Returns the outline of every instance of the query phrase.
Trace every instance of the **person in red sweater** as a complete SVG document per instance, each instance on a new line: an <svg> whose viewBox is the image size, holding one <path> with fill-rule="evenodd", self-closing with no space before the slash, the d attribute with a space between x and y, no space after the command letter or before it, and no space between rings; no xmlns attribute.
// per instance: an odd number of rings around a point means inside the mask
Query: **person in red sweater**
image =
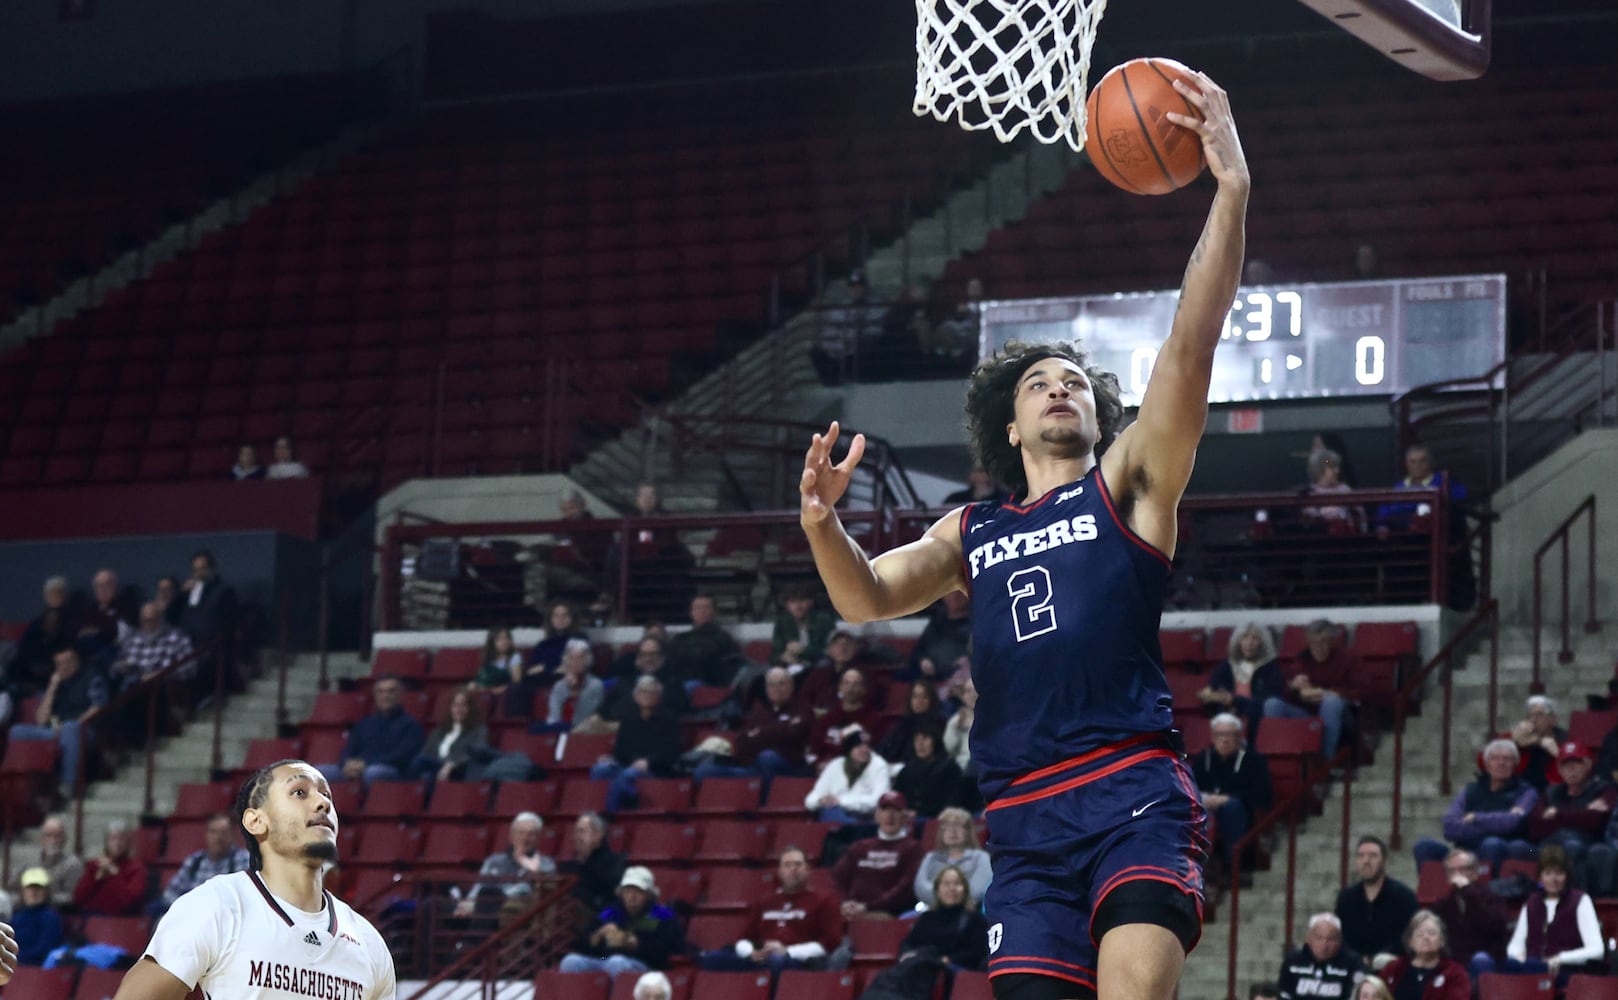
<svg viewBox="0 0 1618 1000"><path fill-rule="evenodd" d="M1420 910L1412 918L1404 934L1405 954L1389 962L1381 971L1381 977L1388 985L1395 1000L1472 1000L1471 980L1466 970L1448 954L1446 929L1442 920L1430 910Z"/></svg>
<svg viewBox="0 0 1618 1000"><path fill-rule="evenodd" d="M888 727L879 707L870 699L867 679L861 670L852 667L843 671L838 683L836 704L818 718L812 728L808 751L811 759L829 760L840 755L845 732L848 727L857 725L867 734L871 743L880 742Z"/></svg>
<svg viewBox="0 0 1618 1000"><path fill-rule="evenodd" d="M886 914L895 917L915 904L913 885L915 873L925 853L921 843L910 836L912 815L904 796L898 792L888 792L880 797L875 814L878 827L877 836L855 842L833 867L833 879L846 898L840 906L845 919Z"/></svg>
<svg viewBox="0 0 1618 1000"><path fill-rule="evenodd" d="M102 855L89 861L74 891L74 901L80 912L88 915L127 916L139 915L148 885L147 869L143 862L131 854L132 836L127 824L113 820L107 827Z"/></svg>
<svg viewBox="0 0 1618 1000"><path fill-rule="evenodd" d="M701 957L702 968L735 971L753 971L763 966L775 973L785 969L824 969L828 957L841 941L843 921L836 898L814 891L809 885L810 867L804 850L790 845L780 855L777 872L778 888L753 905L748 935L731 947L704 953Z"/></svg>
<svg viewBox="0 0 1618 1000"><path fill-rule="evenodd" d="M1307 625L1307 648L1293 661L1283 665L1282 673L1285 690L1281 696L1267 698L1262 709L1264 717L1300 718L1319 717L1323 725L1324 751L1328 759L1335 755L1342 743L1342 737L1350 720L1352 703L1358 700L1359 693L1356 687L1358 661L1344 650L1339 627L1327 620L1319 619Z"/></svg>

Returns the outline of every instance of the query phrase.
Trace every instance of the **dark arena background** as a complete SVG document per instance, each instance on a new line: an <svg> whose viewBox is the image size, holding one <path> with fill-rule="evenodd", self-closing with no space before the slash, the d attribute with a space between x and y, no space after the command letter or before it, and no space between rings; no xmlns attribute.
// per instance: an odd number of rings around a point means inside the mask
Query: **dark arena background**
<svg viewBox="0 0 1618 1000"><path fill-rule="evenodd" d="M4 904L37 952L0 996L25 1000L109 999L168 903L225 854L206 831L250 770L285 756L331 767L342 836L327 885L373 921L392 947L404 997L632 1000L642 963L665 972L673 1000L851 1000L900 978L916 998L989 998L981 954L892 976L944 861L985 865L970 753L970 657L957 601L891 624L837 625L798 525L796 486L810 435L835 419L871 442L841 516L871 553L912 539L974 488L961 402L979 352L1012 339L1080 337L1138 399L1214 186L1206 177L1161 198L1124 194L1064 145L1010 142L912 114L917 11L901 2L769 0L12 0L0 12L0 702ZM1260 767L1238 794L1207 784L1215 837L1203 936L1178 989L1182 1000L1236 1000L1312 961L1311 916L1339 911L1347 948L1402 953L1365 908L1360 838L1385 841L1387 874L1448 920L1451 949L1481 1000L1616 998L1618 706L1618 12L1608 0L1425 2L1491 24L1489 66L1479 78L1440 82L1412 72L1300 2L1113 0L1099 28L1089 81L1134 56L1171 56L1226 87L1252 170L1246 272L1216 362L1209 426L1182 514L1161 654L1192 763L1223 761L1212 718L1229 704ZM1552 843L1593 905L1606 954L1564 976L1514 972L1512 935ZM587 935L626 871L646 867L666 948L604 964ZM775 928L791 845L808 861L806 896L835 914L807 953L750 967L729 948ZM892 813L913 837L877 904L859 843ZM1520 778L1480 778L1485 743L1502 735L1518 748ZM1462 815L1522 785L1486 839ZM1448 844L1483 855L1465 888L1443 862ZM1283 688L1297 675L1340 696L1332 712ZM876 755L851 788L847 774L856 723ZM1487 919L1453 920L1465 891L1492 901ZM763 677L786 666L793 691L777 706ZM77 863L123 871L116 893Z"/></svg>

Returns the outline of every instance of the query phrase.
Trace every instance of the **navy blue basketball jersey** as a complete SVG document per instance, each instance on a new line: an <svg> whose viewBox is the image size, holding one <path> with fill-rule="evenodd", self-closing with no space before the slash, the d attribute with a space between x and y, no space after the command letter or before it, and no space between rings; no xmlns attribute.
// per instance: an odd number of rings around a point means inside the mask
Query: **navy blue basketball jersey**
<svg viewBox="0 0 1618 1000"><path fill-rule="evenodd" d="M972 674L979 695L969 744L985 801L993 803L1013 781L1123 740L1172 729L1171 697L1161 663L1158 633L1170 560L1130 530L1117 513L1098 466L1080 480L1057 488L1026 507L986 500L965 507L961 522L963 553L971 590Z"/></svg>

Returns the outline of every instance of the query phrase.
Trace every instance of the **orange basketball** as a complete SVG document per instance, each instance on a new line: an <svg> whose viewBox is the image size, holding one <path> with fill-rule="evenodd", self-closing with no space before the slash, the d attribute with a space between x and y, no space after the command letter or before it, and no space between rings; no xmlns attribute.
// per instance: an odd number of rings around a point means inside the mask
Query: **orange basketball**
<svg viewBox="0 0 1618 1000"><path fill-rule="evenodd" d="M1206 165L1199 135L1165 118L1170 111L1200 117L1199 112L1173 86L1174 79L1182 77L1194 85L1193 72L1179 62L1163 58L1136 58L1113 68L1092 88L1087 101L1086 150L1095 169L1112 184L1132 193L1147 195L1167 194L1188 184L1200 174Z"/></svg>

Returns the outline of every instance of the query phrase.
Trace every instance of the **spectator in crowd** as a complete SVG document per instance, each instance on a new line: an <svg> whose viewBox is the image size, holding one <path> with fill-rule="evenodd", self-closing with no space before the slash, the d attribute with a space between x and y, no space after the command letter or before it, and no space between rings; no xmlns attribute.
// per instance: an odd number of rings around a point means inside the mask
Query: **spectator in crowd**
<svg viewBox="0 0 1618 1000"><path fill-rule="evenodd" d="M930 948L955 969L983 970L988 958L988 925L978 905L980 901L971 891L970 877L957 866L946 866L939 871L928 887L928 895L934 902L920 915L900 946L901 959L908 953Z"/></svg>
<svg viewBox="0 0 1618 1000"><path fill-rule="evenodd" d="M1308 644L1295 660L1282 668L1281 675L1285 688L1279 696L1270 696L1263 701L1265 718L1303 719L1318 715L1324 733L1322 743L1327 759L1335 757L1343 742L1343 734L1350 722L1350 704L1354 699L1354 682L1359 663L1343 649L1342 637L1336 625L1322 618L1309 623L1307 630Z"/></svg>
<svg viewBox="0 0 1618 1000"><path fill-rule="evenodd" d="M614 658L609 666L608 674L611 679L619 681L626 680L633 681L641 671L638 663L641 647L640 643L647 639L655 639L659 644L659 655L665 659L669 638L667 627L660 622L650 622L643 627L639 641Z"/></svg>
<svg viewBox="0 0 1618 1000"><path fill-rule="evenodd" d="M966 595L957 589L945 595L934 609L904 668L895 675L897 679L907 681L924 680L934 685L945 683L958 669L970 667L969 651L971 638L970 603Z"/></svg>
<svg viewBox="0 0 1618 1000"><path fill-rule="evenodd" d="M440 719L418 755L411 762L409 771L411 779L425 779L431 782L469 779L474 766L490 761L495 755L482 714L480 703L469 687L453 691Z"/></svg>
<svg viewBox="0 0 1618 1000"><path fill-rule="evenodd" d="M575 951L565 956L558 967L562 973L575 973L601 971L613 976L625 973L643 973L651 969L662 969L684 948L684 936L679 920L672 910L658 902L658 890L651 871L643 866L632 866L624 872L618 887L618 902L602 910L592 929L582 936Z"/></svg>
<svg viewBox="0 0 1618 1000"><path fill-rule="evenodd" d="M31 863L20 862L22 868L44 868L50 879L50 896L52 904L59 909L72 905L74 891L84 870L84 861L68 849L66 825L60 817L51 816L45 819L39 829L40 850ZM10 885L14 895L21 895L20 878Z"/></svg>
<svg viewBox="0 0 1618 1000"><path fill-rule="evenodd" d="M980 334L984 285L980 278L972 277L964 284L964 297L953 303L945 303L942 312L934 310L935 322L931 323L928 338L922 345L923 353L936 362L941 362L963 374L970 364L969 359L976 357ZM946 500L946 505L955 501Z"/></svg>
<svg viewBox="0 0 1618 1000"><path fill-rule="evenodd" d="M1559 985L1565 985L1567 977L1574 973L1594 971L1605 954L1604 940L1592 900L1587 894L1569 884L1569 869L1565 853L1555 844L1540 851L1540 886L1520 912L1507 949L1507 971L1547 972L1557 977Z"/></svg>
<svg viewBox="0 0 1618 1000"><path fill-rule="evenodd" d="M891 790L890 768L888 762L874 753L867 733L855 727L844 736L841 756L830 761L820 773L815 785L806 797L805 808L816 814L819 820L847 825L867 822L879 800Z"/></svg>
<svg viewBox="0 0 1618 1000"><path fill-rule="evenodd" d="M625 870L626 863L623 856L611 850L607 843L607 824L602 817L594 813L585 813L576 820L573 827L573 857L559 863L562 873L574 876L576 880L573 893L592 913L609 906L615 896L617 886Z"/></svg>
<svg viewBox="0 0 1618 1000"><path fill-rule="evenodd" d="M635 654L629 665L631 672L626 675L616 675L599 711L601 731L615 731L625 718L639 712L633 698L635 685L641 677L655 677L663 686L663 708L677 717L685 716L689 708L689 699L682 684L672 676L665 653L665 642L653 636L643 636L636 645Z"/></svg>
<svg viewBox="0 0 1618 1000"><path fill-rule="evenodd" d="M899 760L910 752L913 734L924 729L937 731L937 735L941 738L944 719L941 702L937 688L934 684L922 681L914 681L909 683L905 713L888 725L887 731L878 745L878 750L886 759Z"/></svg>
<svg viewBox="0 0 1618 1000"><path fill-rule="evenodd" d="M118 654L111 667L110 676L120 694L146 678L161 671L191 655L193 648L190 637L164 619L162 608L155 600L141 605L139 616L139 627L129 632L120 644ZM195 672L193 664L176 671L176 677L189 677Z"/></svg>
<svg viewBox="0 0 1618 1000"><path fill-rule="evenodd" d="M220 578L214 554L203 548L191 556L191 574L182 586L183 594L178 626L189 635L193 643L200 646L228 633L235 625L237 600L234 590Z"/></svg>
<svg viewBox="0 0 1618 1000"><path fill-rule="evenodd" d="M1279 988L1277 983L1264 981L1251 983L1248 992L1248 1000L1279 1000ZM1361 1000L1357 996L1354 1000Z"/></svg>
<svg viewBox="0 0 1618 1000"><path fill-rule="evenodd" d="M403 686L398 676L386 675L376 681L373 687L374 712L358 721L350 728L340 763L324 763L316 766L329 782L335 784L341 781L362 781L367 785L375 781L400 780L408 773L411 764L424 747L424 733L421 724L402 708Z"/></svg>
<svg viewBox="0 0 1618 1000"><path fill-rule="evenodd" d="M956 869L965 877L968 895L974 900L981 900L991 880L990 857L979 845L978 834L970 813L960 807L951 807L939 812L937 819L937 848L925 854L916 871L913 889L918 900L929 907L935 905L935 880L945 869Z"/></svg>
<svg viewBox="0 0 1618 1000"><path fill-rule="evenodd" d="M208 817L204 835L204 846L188 855L170 879L160 896L149 903L146 909L147 916L155 923L181 896L217 875L247 870L249 863L249 855L245 848L235 843L236 822L226 813L216 813Z"/></svg>
<svg viewBox="0 0 1618 1000"><path fill-rule="evenodd" d="M781 663L788 643L795 640L799 643L803 660L811 662L823 656L826 643L836 625L836 619L832 614L816 606L814 594L806 588L795 587L786 594L782 603L783 613L776 618L772 632L772 663Z"/></svg>
<svg viewBox="0 0 1618 1000"><path fill-rule="evenodd" d="M845 920L884 914L895 916L912 908L915 901L913 887L915 871L919 866L924 852L921 844L910 836L912 817L903 794L890 791L880 797L876 809L877 831L875 836L856 841L837 862L832 871L834 881L845 897L840 907Z"/></svg>
<svg viewBox="0 0 1618 1000"><path fill-rule="evenodd" d="M810 669L796 674L797 698L800 704L820 715L831 709L838 699L838 687L845 672L854 666L858 646L853 634L845 630L837 630L827 639L825 655L820 659L812 662Z"/></svg>
<svg viewBox="0 0 1618 1000"><path fill-rule="evenodd" d="M141 912L141 905L147 891L148 873L144 862L132 854L132 835L126 822L115 820L108 823L105 835L103 853L87 863L74 892L73 900L79 911L87 915L118 916L135 916Z"/></svg>
<svg viewBox="0 0 1618 1000"><path fill-rule="evenodd" d="M631 1000L673 1000L673 988L668 976L661 972L652 971L643 973L636 982L632 992Z"/></svg>
<svg viewBox="0 0 1618 1000"><path fill-rule="evenodd" d="M159 577L154 585L152 599L159 607L165 621L172 625L178 626L180 622L180 613L184 605L177 599L182 591L180 582L175 576L165 575Z"/></svg>
<svg viewBox="0 0 1618 1000"><path fill-rule="evenodd" d="M1495 873L1505 858L1528 860L1534 856L1534 847L1527 840L1528 818L1538 803L1540 795L1516 772L1519 761L1517 745L1508 739L1495 739L1484 749L1484 773L1457 794L1443 819L1444 836L1450 843L1471 850ZM1418 867L1426 861L1440 861L1449 853L1449 845L1433 838L1423 838L1414 845L1413 851Z"/></svg>
<svg viewBox="0 0 1618 1000"><path fill-rule="evenodd" d="M593 651L588 641L580 637L568 640L561 663L561 670L550 690L546 723L548 727L565 731L590 718L600 710L605 697L604 687L601 681L589 672L593 662Z"/></svg>
<svg viewBox="0 0 1618 1000"><path fill-rule="evenodd" d="M243 444L239 447L236 460L230 471L230 476L234 481L261 480L266 478L267 470L259 464L259 458L256 446L249 444Z"/></svg>
<svg viewBox="0 0 1618 1000"><path fill-rule="evenodd" d="M989 474L981 465L975 465L969 470L966 487L946 495L943 502L945 506L974 503L996 498L999 494L996 486Z"/></svg>
<svg viewBox="0 0 1618 1000"><path fill-rule="evenodd" d="M482 665L474 679L474 683L477 687L501 694L509 684L521 684L526 666L523 655L517 648L512 631L509 627L500 626L491 629L487 632Z"/></svg>
<svg viewBox="0 0 1618 1000"><path fill-rule="evenodd" d="M1442 920L1447 932L1449 951L1466 965L1474 982L1482 973L1495 971L1497 963L1503 959L1508 937L1509 926L1502 899L1481 880L1477 857L1465 849L1455 849L1443 860L1449 886L1445 895L1433 905L1432 912Z"/></svg>
<svg viewBox="0 0 1618 1000"><path fill-rule="evenodd" d="M1549 785L1559 780L1555 767L1561 748L1570 739L1567 730L1558 724L1558 708L1552 700L1542 695L1534 695L1526 700L1526 718L1514 725L1509 735L1521 755L1518 770L1526 782L1540 792L1544 792Z"/></svg>
<svg viewBox="0 0 1618 1000"><path fill-rule="evenodd" d="M917 815L926 818L936 817L949 806L958 804L963 777L958 765L941 750L943 721L935 716L914 728L910 746L903 757L903 766L891 779L892 788L904 795Z"/></svg>
<svg viewBox="0 0 1618 1000"><path fill-rule="evenodd" d="M1235 869L1235 846L1246 834L1256 817L1272 804L1273 799L1268 761L1260 754L1244 745L1242 719L1227 711L1216 716L1210 724L1211 742L1193 761L1193 774L1205 808L1216 820L1217 836L1215 847L1219 849L1226 880ZM1242 886L1251 885L1251 870L1242 872Z"/></svg>
<svg viewBox="0 0 1618 1000"><path fill-rule="evenodd" d="M292 438L283 435L275 439L273 447L273 460L266 472L266 478L273 480L300 478L308 478L311 474L307 466L295 458Z"/></svg>
<svg viewBox="0 0 1618 1000"><path fill-rule="evenodd" d="M1471 1000L1472 986L1468 973L1449 953L1446 928L1442 919L1429 910L1422 910L1413 915L1404 933L1402 954L1385 965L1380 972L1395 997L1414 997L1420 1000Z"/></svg>
<svg viewBox="0 0 1618 1000"><path fill-rule="evenodd" d="M692 563L691 553L673 529L643 523L627 535L619 534L610 542L606 556L604 576L606 591L618 594L626 546L629 560L629 587L626 615L634 620L669 617L684 608L690 596L689 573ZM632 517L655 518L664 514L656 484L643 482L637 486Z"/></svg>
<svg viewBox="0 0 1618 1000"><path fill-rule="evenodd" d="M607 809L610 814L633 806L638 799L637 782L643 776L670 777L681 755L682 735L679 720L662 708L663 684L654 677L644 676L635 683L633 698L639 713L623 718L615 737L612 754L603 756L592 768L590 774L593 779L612 781L607 796Z"/></svg>
<svg viewBox="0 0 1618 1000"><path fill-rule="evenodd" d="M66 576L51 576L43 585L43 611L30 621L19 641L17 653L6 669L6 683L14 697L20 699L38 694L45 689L53 672L55 653L76 640L78 623L82 616L79 602L74 600Z"/></svg>
<svg viewBox="0 0 1618 1000"><path fill-rule="evenodd" d="M1391 486L1392 490L1409 491L1447 491L1453 501L1463 501L1467 495L1464 486L1450 484L1448 474L1435 469L1430 449L1424 444L1413 444L1407 448L1404 457L1405 475ZM1426 505L1410 502L1384 503L1377 508L1376 521L1380 534L1392 530L1409 531L1417 519L1426 516L1428 512L1421 508Z"/></svg>
<svg viewBox="0 0 1618 1000"><path fill-rule="evenodd" d="M668 645L667 652L673 676L690 688L700 685L729 686L743 663L741 648L734 637L717 621L713 597L700 593L690 601L689 612L691 628L673 636Z"/></svg>
<svg viewBox="0 0 1618 1000"><path fill-rule="evenodd" d="M53 658L54 670L36 710L32 724L14 723L8 732L11 740L54 740L59 746L59 788L65 794L74 788L80 760L80 731L87 716L97 708L106 704L109 698L108 686L103 676L84 667L76 648L68 647L58 651ZM94 730L85 729L82 740L87 749L93 744Z"/></svg>
<svg viewBox="0 0 1618 1000"><path fill-rule="evenodd" d="M1582 744L1568 740L1563 744L1556 762L1562 782L1549 787L1540 805L1529 817L1528 838L1542 848L1550 844L1561 845L1579 882L1588 887L1605 886L1616 853L1603 841L1603 834L1612 817L1614 805L1618 805L1618 789L1594 773L1594 752Z"/></svg>
<svg viewBox="0 0 1618 1000"><path fill-rule="evenodd" d="M1287 700L1281 665L1276 655L1274 642L1268 629L1256 623L1250 623L1234 630L1225 657L1210 673L1208 684L1197 693L1199 699L1209 711L1234 713L1243 720L1248 738L1256 739L1266 703L1272 698Z"/></svg>
<svg viewBox="0 0 1618 1000"><path fill-rule="evenodd" d="M20 906L11 914L10 919L17 944L18 964L25 966L41 966L51 952L64 943L63 921L51 897L52 882L50 874L45 868L35 866L23 871L20 879L21 895Z"/></svg>
<svg viewBox="0 0 1618 1000"><path fill-rule="evenodd" d="M480 899L486 895L508 901L526 902L541 879L556 874L557 867L554 861L539 850L539 839L545 823L537 813L525 811L518 814L509 825L509 846L486 857L479 871L479 877L496 881L475 883L456 904L455 915L463 917L472 914Z"/></svg>
<svg viewBox="0 0 1618 1000"><path fill-rule="evenodd" d="M819 330L810 351L810 359L822 383L828 386L838 385L855 376L862 350L877 342L881 338L884 309L868 300L868 286L863 272L855 269L848 277L841 302L821 310Z"/></svg>
<svg viewBox="0 0 1618 1000"><path fill-rule="evenodd" d="M808 744L812 714L794 703L792 677L784 667L773 667L764 676L765 700L754 704L732 742L732 752L727 762L707 761L696 768L694 776L699 782L711 777L745 777L757 775L764 779L764 792L776 775L797 773L805 768L805 750Z"/></svg>
<svg viewBox="0 0 1618 1000"><path fill-rule="evenodd" d="M944 732L944 747L966 775L971 776L970 734L974 719L977 696L975 684L968 673L959 684L958 707L947 723Z"/></svg>
<svg viewBox="0 0 1618 1000"><path fill-rule="evenodd" d="M1332 913L1318 913L1310 917L1305 943L1282 960L1278 982L1280 1000L1303 1000L1308 997L1323 1000L1350 1000L1363 973L1361 956L1345 945L1340 919Z"/></svg>
<svg viewBox="0 0 1618 1000"><path fill-rule="evenodd" d="M811 730L810 753L813 758L825 758L837 752L849 727L857 726L871 737L873 743L879 742L886 729L886 724L879 707L868 698L868 687L864 672L852 667L844 671L839 680L837 691L837 701L823 714L818 717Z"/></svg>
<svg viewBox="0 0 1618 1000"><path fill-rule="evenodd" d="M92 599L86 606L79 622L75 641L84 656L104 668L109 662L120 641L133 631L138 612L131 596L123 592L116 572L104 567L92 576Z"/></svg>
<svg viewBox="0 0 1618 1000"><path fill-rule="evenodd" d="M547 567L547 589L554 596L564 595L583 601L591 600L600 592L608 550L611 545L611 534L603 530L558 530L553 533L554 544ZM558 519L576 527L594 521L594 516L587 508L585 498L576 490L569 489L558 500Z"/></svg>
<svg viewBox="0 0 1618 1000"><path fill-rule="evenodd" d="M530 653L528 659L528 669L524 672L522 684L537 688L546 686L561 666L568 643L574 640L588 640L588 636L578 625L577 616L571 604L565 601L553 601L548 608L546 629L543 636Z"/></svg>
<svg viewBox="0 0 1618 1000"><path fill-rule="evenodd" d="M1400 952L1401 936L1418 907L1415 893L1402 882L1387 875L1387 846L1380 838L1366 834L1357 841L1354 862L1359 881L1342 888L1336 900L1335 915L1339 920L1338 929L1349 948L1368 960Z"/></svg>
<svg viewBox="0 0 1618 1000"><path fill-rule="evenodd" d="M1361 981L1354 994L1354 1000L1395 1000L1386 982L1379 975L1367 975Z"/></svg>
<svg viewBox="0 0 1618 1000"><path fill-rule="evenodd" d="M1330 449L1319 449L1311 452L1306 464L1309 480L1308 495L1322 498L1322 503L1301 507L1300 514L1306 522L1314 522L1326 525L1334 532L1357 533L1365 530L1365 512L1360 506L1329 502L1331 497L1351 493L1353 488L1341 478L1343 461L1339 453Z"/></svg>
<svg viewBox="0 0 1618 1000"><path fill-rule="evenodd" d="M732 946L703 953L699 963L706 969L748 971L766 966L772 974L788 969L821 969L841 941L843 920L837 898L816 891L810 884L811 867L803 850L790 845L781 852L777 867L776 888L751 906L751 920L745 937Z"/></svg>

